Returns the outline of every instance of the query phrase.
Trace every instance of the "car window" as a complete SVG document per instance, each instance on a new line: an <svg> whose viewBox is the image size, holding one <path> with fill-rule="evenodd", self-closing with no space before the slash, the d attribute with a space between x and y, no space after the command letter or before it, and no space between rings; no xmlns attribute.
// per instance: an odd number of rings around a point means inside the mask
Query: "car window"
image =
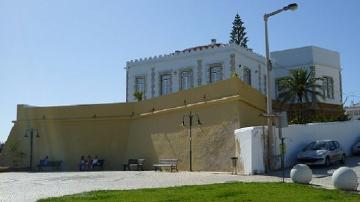
<svg viewBox="0 0 360 202"><path fill-rule="evenodd" d="M328 150L329 148L329 146L327 142L313 142L311 143L307 146L306 146L304 150Z"/></svg>
<svg viewBox="0 0 360 202"><path fill-rule="evenodd" d="M308 145L303 149L304 151L309 150L313 150L313 148L316 143L314 142L313 142Z"/></svg>
<svg viewBox="0 0 360 202"><path fill-rule="evenodd" d="M330 147L329 148L333 149L337 149L338 148L336 142L335 141L331 141L330 143L329 141L329 145Z"/></svg>
<svg viewBox="0 0 360 202"><path fill-rule="evenodd" d="M340 146L339 142L335 141L336 148L340 148Z"/></svg>

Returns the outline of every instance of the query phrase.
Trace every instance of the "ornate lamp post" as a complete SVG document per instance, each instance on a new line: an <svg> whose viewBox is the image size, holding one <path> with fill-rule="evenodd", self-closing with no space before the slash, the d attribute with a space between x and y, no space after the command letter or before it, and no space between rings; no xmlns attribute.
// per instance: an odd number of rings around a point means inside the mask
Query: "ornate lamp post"
<svg viewBox="0 0 360 202"><path fill-rule="evenodd" d="M267 116L268 136L268 167L271 168L270 163L270 157L272 152L271 143L272 138L273 134L272 121L271 114L272 116L272 100L271 75L272 65L270 59L269 45L268 38L268 20L270 17L280 13L284 11L292 10L293 11L297 9L298 5L295 3L286 6L282 8L267 14L264 14L265 32L265 41L266 57L267 77L267 112L268 118Z"/></svg>
<svg viewBox="0 0 360 202"><path fill-rule="evenodd" d="M182 126L186 127L188 125L185 122L185 118L189 118L189 124L188 122L189 130L189 168L190 172L194 171L192 169L192 132L193 120L196 116L197 119L197 123L198 125L202 125L198 114L193 114L190 110L189 114L185 114L183 115Z"/></svg>
<svg viewBox="0 0 360 202"><path fill-rule="evenodd" d="M41 137L39 135L39 133L37 129L30 128L32 129L27 129L25 132L25 133L24 137L26 138L30 137L30 170L32 170L32 161L33 157L32 159L33 153L33 141L35 131L36 133L36 138L37 138Z"/></svg>

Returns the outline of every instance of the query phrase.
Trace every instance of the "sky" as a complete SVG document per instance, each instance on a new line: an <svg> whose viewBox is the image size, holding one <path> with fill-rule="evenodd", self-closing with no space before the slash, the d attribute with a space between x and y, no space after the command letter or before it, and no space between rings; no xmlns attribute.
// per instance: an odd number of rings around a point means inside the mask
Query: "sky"
<svg viewBox="0 0 360 202"><path fill-rule="evenodd" d="M150 0L60 0L56 1L44 0L0 0L0 141L4 142L9 134L16 116L16 104L26 104L40 106L125 102L126 74L124 67L129 60L169 53L186 48L210 43L210 39L215 38L219 42L228 43L233 18L238 12L245 25L249 41L248 46L258 53L264 55L264 33L263 14L270 12L294 2L298 3L299 10L284 12L271 18L269 22L270 51L313 45L337 51L341 54L344 98L348 98L347 102L360 100L359 78L360 72L359 64L360 26L360 1L355 0L339 1L317 0L290 1L280 0Z"/></svg>

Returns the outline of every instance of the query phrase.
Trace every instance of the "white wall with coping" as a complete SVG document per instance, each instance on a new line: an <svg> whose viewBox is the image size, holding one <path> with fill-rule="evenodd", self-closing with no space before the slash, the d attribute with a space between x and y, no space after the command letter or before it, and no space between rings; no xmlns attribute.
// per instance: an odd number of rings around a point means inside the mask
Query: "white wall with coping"
<svg viewBox="0 0 360 202"><path fill-rule="evenodd" d="M296 159L297 155L305 146L313 141L330 139L339 141L341 148L345 151L347 155L351 155L351 146L358 140L360 140L360 120L351 120L353 121L340 122L318 123L299 125L290 125L282 130L282 133L285 138L286 151L285 158L285 166L290 167L296 164ZM235 139L240 142L241 150L239 153L240 161L243 165L245 174L251 174L257 171L261 171L265 169L264 164L264 151L263 130L261 126L256 127L251 127L235 130ZM279 152L280 143L279 138L275 144ZM278 137L277 129L275 129L276 133L274 134Z"/></svg>
<svg viewBox="0 0 360 202"><path fill-rule="evenodd" d="M239 159L239 162L243 168L243 174L251 175L254 174L260 174L265 172L264 162L263 157L264 148L263 139L263 131L262 127L246 127L248 128L243 128L235 130L235 139L239 147L237 150L237 155Z"/></svg>
<svg viewBox="0 0 360 202"><path fill-rule="evenodd" d="M283 136L285 137L286 149L286 154L285 161L287 166L290 166L296 163L296 157L299 152L308 144L313 141L318 140L330 139L339 141L341 147L346 153L346 155L351 155L351 147L360 137L360 120L354 120L352 121L340 122L318 123L309 124L303 125L292 125L288 127L283 129Z"/></svg>

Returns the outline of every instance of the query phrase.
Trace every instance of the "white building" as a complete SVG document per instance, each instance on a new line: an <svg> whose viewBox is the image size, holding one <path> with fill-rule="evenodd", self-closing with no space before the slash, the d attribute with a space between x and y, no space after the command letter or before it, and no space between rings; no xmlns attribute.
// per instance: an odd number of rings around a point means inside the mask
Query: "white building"
<svg viewBox="0 0 360 202"><path fill-rule="evenodd" d="M359 119L360 121L360 102L356 104L354 103L353 102L350 106L346 107L345 108L345 112L349 117L350 118L353 120Z"/></svg>
<svg viewBox="0 0 360 202"><path fill-rule="evenodd" d="M337 52L313 46L308 46L304 47L284 50L280 51L275 51L271 53L271 58L274 64L273 75L274 80L273 84L274 88L274 92L273 97L278 97L278 81L282 78L288 76L290 70L299 68L303 68L308 70L308 72L314 71L314 77L319 78L323 78L323 80L317 83L323 86L323 94L325 99L318 100L323 103L330 104L335 104L339 105L342 104L342 88L340 60L340 56Z"/></svg>
<svg viewBox="0 0 360 202"><path fill-rule="evenodd" d="M241 47L235 44L226 44L218 43L213 39L210 44L186 49L169 54L129 61L126 66L127 74L127 102L135 101L134 92L142 92L145 99L165 95L190 88L208 84L221 80L228 79L236 72L239 78L266 95L266 72L265 59L263 56ZM277 83L276 81L289 74L289 70L297 68L304 68L315 71L315 76L325 78L322 82L326 99L321 101L326 103L340 105L342 99L340 57L338 53L333 51L311 46L274 52L270 53L273 65L273 98L277 98Z"/></svg>

